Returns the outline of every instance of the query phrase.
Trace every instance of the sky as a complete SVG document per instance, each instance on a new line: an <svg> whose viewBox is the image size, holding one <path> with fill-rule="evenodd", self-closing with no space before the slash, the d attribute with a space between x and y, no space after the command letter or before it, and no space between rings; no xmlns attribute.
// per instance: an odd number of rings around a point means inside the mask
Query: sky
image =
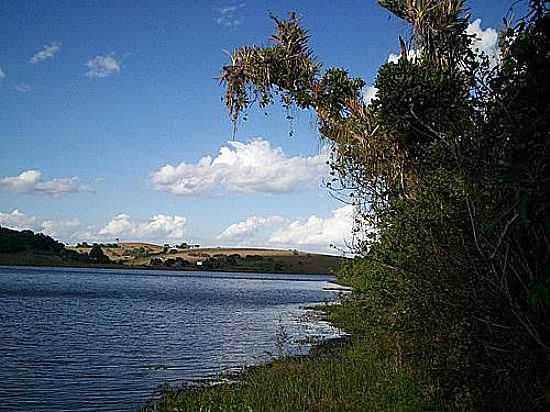
<svg viewBox="0 0 550 412"><path fill-rule="evenodd" d="M0 226L44 232L68 244L84 241L143 241L174 244L184 242L212 246L253 246L291 248L315 252L336 253L350 241L354 209L334 199L322 183L327 174L326 154L316 129L314 114L299 111L292 125L285 119L286 115L278 106L264 111L252 110L247 121L240 124L235 137L222 100L224 90L216 78L228 60L227 53L242 45L267 45L274 28L268 14L283 16L295 10L311 35L311 46L324 67L340 66L372 85L378 68L399 51L398 35L409 37L409 28L372 1L192 1L0 0ZM479 36L479 48L489 51L496 46L496 33L512 2L501 0L470 0L471 32ZM376 89L365 87L364 95L366 103L375 95Z"/></svg>

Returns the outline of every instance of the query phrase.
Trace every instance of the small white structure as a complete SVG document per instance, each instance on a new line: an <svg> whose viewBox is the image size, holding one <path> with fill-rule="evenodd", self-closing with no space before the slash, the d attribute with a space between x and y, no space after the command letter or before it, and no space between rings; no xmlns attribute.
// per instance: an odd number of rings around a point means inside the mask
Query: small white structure
<svg viewBox="0 0 550 412"><path fill-rule="evenodd" d="M196 264L198 266L202 266L203 264L203 262L201 261L197 261Z"/></svg>

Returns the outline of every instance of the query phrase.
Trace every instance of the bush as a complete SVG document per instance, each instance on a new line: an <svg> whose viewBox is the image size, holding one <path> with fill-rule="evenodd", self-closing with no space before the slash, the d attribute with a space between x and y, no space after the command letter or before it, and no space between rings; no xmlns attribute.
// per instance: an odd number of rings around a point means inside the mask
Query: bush
<svg viewBox="0 0 550 412"><path fill-rule="evenodd" d="M65 248L64 244L61 243L46 235L39 233L35 233L29 230L18 231L0 227L0 253L13 253L26 251L39 252L47 252L56 254L60 254Z"/></svg>
<svg viewBox="0 0 550 412"><path fill-rule="evenodd" d="M88 255L90 259L96 262L101 263L109 263L110 261L109 257L103 252L102 247L98 244L94 244Z"/></svg>

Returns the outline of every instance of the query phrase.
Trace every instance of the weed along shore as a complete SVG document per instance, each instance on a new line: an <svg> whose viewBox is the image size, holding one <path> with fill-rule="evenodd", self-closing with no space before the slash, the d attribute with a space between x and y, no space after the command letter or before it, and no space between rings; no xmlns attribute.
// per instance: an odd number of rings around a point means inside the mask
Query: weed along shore
<svg viewBox="0 0 550 412"><path fill-rule="evenodd" d="M391 351L381 346L379 341L369 337L361 318L360 308L350 301L337 305L328 305L321 308L329 321L344 332L343 336L315 344L307 355L294 357L286 356L265 364L248 368L238 375L223 379L214 384L191 385L181 388L164 388L159 398L142 405L141 412L183 411L372 411L429 410L430 406L415 383L414 375L396 369Z"/></svg>

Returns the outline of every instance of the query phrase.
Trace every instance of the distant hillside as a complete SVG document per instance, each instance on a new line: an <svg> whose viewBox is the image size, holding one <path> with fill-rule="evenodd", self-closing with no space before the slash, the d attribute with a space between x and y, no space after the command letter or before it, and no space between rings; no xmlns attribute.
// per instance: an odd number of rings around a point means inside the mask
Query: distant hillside
<svg viewBox="0 0 550 412"><path fill-rule="evenodd" d="M61 243L46 235L39 233L36 234L29 230L18 231L2 227L0 227L0 253L11 253L26 252L30 251L51 253L58 254L62 252L65 248L64 244Z"/></svg>
<svg viewBox="0 0 550 412"><path fill-rule="evenodd" d="M66 266L90 266L107 267L120 266L163 269L263 272L309 273L330 273L336 271L342 262L343 258L327 255L300 252L293 249L288 250L251 248L202 248L183 244L178 247L162 246L145 243L125 243L89 244L85 242L73 247L68 247L49 236L28 230L20 231L0 227L0 264L9 265Z"/></svg>
<svg viewBox="0 0 550 412"><path fill-rule="evenodd" d="M80 265L94 262L86 255L82 255L74 251L67 249L64 244L42 233L35 233L29 230L20 231L9 229L4 227L0 227L0 264L9 265L44 265L61 266Z"/></svg>
<svg viewBox="0 0 550 412"><path fill-rule="evenodd" d="M342 262L342 258L335 256L300 252L296 250L249 248L197 248L185 249L173 247L166 247L145 243L120 243L102 245L103 252L114 262L132 266L142 266L158 268L168 268L188 270L212 270L304 273L330 273L336 270ZM70 249L86 255L90 250L90 245L85 246L81 245Z"/></svg>

